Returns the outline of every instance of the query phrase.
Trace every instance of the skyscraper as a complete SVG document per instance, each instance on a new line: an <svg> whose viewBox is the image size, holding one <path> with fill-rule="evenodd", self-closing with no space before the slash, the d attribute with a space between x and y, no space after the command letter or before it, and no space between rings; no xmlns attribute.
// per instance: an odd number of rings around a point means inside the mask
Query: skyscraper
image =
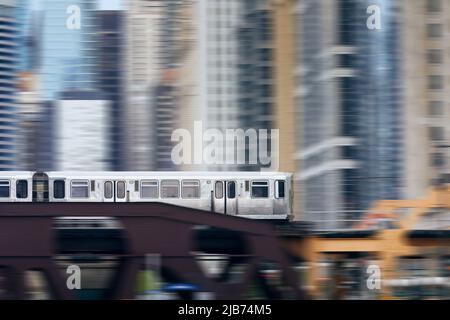
<svg viewBox="0 0 450 320"><path fill-rule="evenodd" d="M399 55L398 2L389 0L369 1L349 0L327 1L299 0L296 7L297 18L298 46L296 75L299 80L297 107L302 119L302 127L299 137L300 144L298 152L301 168L297 176L302 196L300 200L303 217L308 220L317 221L317 228L335 228L348 226L352 219L358 219L376 199L396 199L402 196L403 171L402 154L403 150L401 89L399 85L400 69ZM381 30L367 27L367 7L375 4L381 11L383 17Z"/></svg>
<svg viewBox="0 0 450 320"><path fill-rule="evenodd" d="M39 142L39 137L42 132L41 130L42 120L49 121L49 119L44 119L42 112L42 104L39 98L37 87L37 76L32 73L21 73L18 77L19 82L18 87L19 91L17 96L18 110L17 114L18 118L20 132L18 142L19 151L18 154L18 170L30 171L37 170L38 166L38 151L43 146Z"/></svg>
<svg viewBox="0 0 450 320"><path fill-rule="evenodd" d="M125 30L126 37L125 68L125 98L124 111L125 131L126 169L139 171L146 170L153 170L155 166L154 161L154 148L155 144L152 127L155 110L154 88L158 85L159 73L161 65L160 26L162 15L162 1L150 0L131 0L126 3Z"/></svg>
<svg viewBox="0 0 450 320"><path fill-rule="evenodd" d="M59 93L68 89L95 89L95 61L96 55L95 38L96 22L95 18L96 0L42 0L40 5L42 30L40 34L40 42L41 58L39 71L41 79L42 98L47 99L56 99Z"/></svg>
<svg viewBox="0 0 450 320"><path fill-rule="evenodd" d="M199 86L199 107L201 111L201 121L205 130L210 128L218 130L223 133L228 129L240 128L238 115L239 111L238 97L239 93L238 73L239 53L239 46L238 31L242 7L242 1L238 0L233 1L221 0L198 0L195 20L198 25L197 32ZM206 167L211 170L218 169L226 169L230 170L237 169L238 165L210 165ZM223 150L218 150L218 158L226 158Z"/></svg>
<svg viewBox="0 0 450 320"><path fill-rule="evenodd" d="M111 135L112 144L111 153L109 157L112 167L116 170L120 170L124 169L124 153L124 149L123 128L124 124L122 120L124 113L124 106L125 72L124 68L125 58L124 54L125 52L124 16L122 11L106 10L108 11L97 11L96 16L98 28L96 33L97 35L97 40L96 44L97 48L97 63L96 68L97 82L96 86L105 96L105 98L111 101Z"/></svg>
<svg viewBox="0 0 450 320"><path fill-rule="evenodd" d="M248 1L242 1L242 5L239 26L237 30L238 36L238 44L237 49L239 57L237 61L238 95L238 113L239 127L247 129L252 128L258 130L263 129L270 130L273 126L274 98L274 27L273 10L270 0L250 0ZM238 152L245 152L248 159L251 153L257 154L262 142L259 137L254 144L247 144L244 150ZM261 165L246 163L240 168L246 170L258 170ZM269 141L263 143L271 144Z"/></svg>
<svg viewBox="0 0 450 320"><path fill-rule="evenodd" d="M160 26L161 59L159 81L157 86L152 90L155 103L155 115L153 119L153 123L155 142L155 158L154 162L155 166L155 170L161 170L165 171L178 169L176 165L171 158L171 153L174 145L171 139L172 132L178 127L177 116L180 107L178 97L179 77L181 49L181 38L182 16L183 5L185 1L179 0L166 0L162 2L162 14Z"/></svg>
<svg viewBox="0 0 450 320"><path fill-rule="evenodd" d="M18 69L19 60L18 53L18 36L19 30L17 20L15 15L16 11L16 2L12 0L1 0L0 3L0 171L9 170L13 170L17 168L17 120L16 115L17 111L16 96L16 73Z"/></svg>
<svg viewBox="0 0 450 320"><path fill-rule="evenodd" d="M111 170L111 164L109 160L111 143L110 136L110 102L104 98L103 94L91 91L82 91L71 90L62 93L60 100L56 101L53 111L54 115L53 137L54 141L54 169L60 171L107 171Z"/></svg>
<svg viewBox="0 0 450 320"><path fill-rule="evenodd" d="M450 57L448 51L450 20L450 2L445 0L423 0L409 1L405 0L400 2L402 6L403 18L402 31L402 59L404 68L405 126L405 168L406 196L411 199L423 196L429 186L434 184L441 175L450 173L450 150L448 146L450 141L449 123L450 119L450 85L449 81L450 73Z"/></svg>

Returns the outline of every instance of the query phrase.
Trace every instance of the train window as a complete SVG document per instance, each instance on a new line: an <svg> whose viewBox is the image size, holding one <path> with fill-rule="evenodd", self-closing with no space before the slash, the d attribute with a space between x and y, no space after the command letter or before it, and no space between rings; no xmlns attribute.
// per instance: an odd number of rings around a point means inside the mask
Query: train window
<svg viewBox="0 0 450 320"><path fill-rule="evenodd" d="M193 180L183 180L182 183L182 198L200 198L200 185L199 181Z"/></svg>
<svg viewBox="0 0 450 320"><path fill-rule="evenodd" d="M249 180L245 181L245 191L248 192L249 190L249 181L247 181Z"/></svg>
<svg viewBox="0 0 450 320"><path fill-rule="evenodd" d="M91 192L95 192L95 180L91 180L90 182L91 186Z"/></svg>
<svg viewBox="0 0 450 320"><path fill-rule="evenodd" d="M227 197L230 199L234 199L236 196L236 183L233 181L231 181L227 183Z"/></svg>
<svg viewBox="0 0 450 320"><path fill-rule="evenodd" d="M74 198L88 198L89 196L89 182L86 180L72 180L71 183L71 197Z"/></svg>
<svg viewBox="0 0 450 320"><path fill-rule="evenodd" d="M65 197L65 181L63 180L55 180L53 183L53 195L55 199L64 199Z"/></svg>
<svg viewBox="0 0 450 320"><path fill-rule="evenodd" d="M221 181L216 181L215 186L215 196L218 200L219 199L223 198L223 182Z"/></svg>
<svg viewBox="0 0 450 320"><path fill-rule="evenodd" d="M275 193L276 193L275 197L278 198L285 198L285 181L283 180L277 180L275 183Z"/></svg>
<svg viewBox="0 0 450 320"><path fill-rule="evenodd" d="M178 180L162 180L161 183L161 197L164 198L178 198L179 196L179 184Z"/></svg>
<svg viewBox="0 0 450 320"><path fill-rule="evenodd" d="M28 181L26 180L18 180L16 184L16 197L19 199L24 199L28 197Z"/></svg>
<svg viewBox="0 0 450 320"><path fill-rule="evenodd" d="M104 185L104 195L105 199L112 199L113 197L113 185L112 181L106 181Z"/></svg>
<svg viewBox="0 0 450 320"><path fill-rule="evenodd" d="M152 181L141 181L141 198L157 198L159 197L158 186L158 181L154 180Z"/></svg>
<svg viewBox="0 0 450 320"><path fill-rule="evenodd" d="M117 184L116 189L116 194L117 198L122 199L126 198L125 197L126 191L126 186L124 181L118 181Z"/></svg>
<svg viewBox="0 0 450 320"><path fill-rule="evenodd" d="M9 198L10 196L10 182L7 180L0 180L0 198Z"/></svg>
<svg viewBox="0 0 450 320"><path fill-rule="evenodd" d="M252 181L251 186L251 196L254 198L268 198L269 190L269 185L267 181Z"/></svg>

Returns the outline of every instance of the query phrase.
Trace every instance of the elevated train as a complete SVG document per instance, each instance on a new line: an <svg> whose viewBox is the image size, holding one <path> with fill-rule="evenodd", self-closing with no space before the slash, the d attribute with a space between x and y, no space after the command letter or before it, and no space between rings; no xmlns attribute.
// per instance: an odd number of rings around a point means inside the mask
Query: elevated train
<svg viewBox="0 0 450 320"><path fill-rule="evenodd" d="M0 202L155 202L159 202L171 204L224 214L257 219L285 220L291 218L293 197L292 173L268 172L13 172L0 172Z"/></svg>

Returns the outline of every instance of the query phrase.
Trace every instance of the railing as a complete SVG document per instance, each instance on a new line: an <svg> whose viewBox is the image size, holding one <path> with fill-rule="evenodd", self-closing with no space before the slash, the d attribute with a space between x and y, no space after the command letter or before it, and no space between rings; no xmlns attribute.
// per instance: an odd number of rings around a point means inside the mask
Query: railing
<svg viewBox="0 0 450 320"><path fill-rule="evenodd" d="M313 230L320 231L345 231L368 230L375 230L394 229L399 227L398 224L402 217L386 212L378 211L373 213L365 211L309 211L305 216L305 220L312 224ZM446 230L450 229L450 216L431 216L423 215L413 227L414 230ZM328 216L331 218L321 219L310 219L315 216L321 217ZM341 218L349 216L360 216L356 218Z"/></svg>
<svg viewBox="0 0 450 320"><path fill-rule="evenodd" d="M312 224L312 228L317 231L343 231L366 230L378 230L382 229L393 228L395 223L395 219L388 217L382 212L377 211L376 215L372 216L371 213L366 211L349 210L347 211L310 211L305 213L306 220ZM321 217L328 216L331 218L319 219L321 218L315 219L314 216ZM356 218L346 218L352 216Z"/></svg>
<svg viewBox="0 0 450 320"><path fill-rule="evenodd" d="M450 217L439 217L433 218L427 217L423 217L423 219L418 222L413 228L416 230L450 230Z"/></svg>

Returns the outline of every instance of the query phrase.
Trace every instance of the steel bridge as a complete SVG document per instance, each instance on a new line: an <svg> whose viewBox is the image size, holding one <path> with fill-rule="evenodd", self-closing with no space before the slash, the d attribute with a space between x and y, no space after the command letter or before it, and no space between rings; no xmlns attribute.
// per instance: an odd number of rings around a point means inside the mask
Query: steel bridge
<svg viewBox="0 0 450 320"><path fill-rule="evenodd" d="M89 253L94 255L103 253L114 254L119 262L109 286L102 299L134 299L136 279L149 253L158 253L163 271L179 282L196 284L204 291L212 293L215 299L243 299L254 280L261 264L270 261L280 267L284 285L282 290L289 293L289 298L306 298L298 283L298 278L292 267L291 262L275 232L275 228L270 223L241 218L159 203L0 203L0 269L9 271L6 281L6 290L1 291L0 298L15 299L27 299L24 274L28 270L41 270L46 276L54 299L76 299L75 290L68 289L66 283L67 277L56 264L54 256L79 252ZM193 253L196 251L226 254L229 258L245 262L245 267L240 282L222 281L207 276L199 265ZM81 230L58 230L55 226L55 220L62 217L108 217L117 220L122 228L105 233L101 229Z"/></svg>

